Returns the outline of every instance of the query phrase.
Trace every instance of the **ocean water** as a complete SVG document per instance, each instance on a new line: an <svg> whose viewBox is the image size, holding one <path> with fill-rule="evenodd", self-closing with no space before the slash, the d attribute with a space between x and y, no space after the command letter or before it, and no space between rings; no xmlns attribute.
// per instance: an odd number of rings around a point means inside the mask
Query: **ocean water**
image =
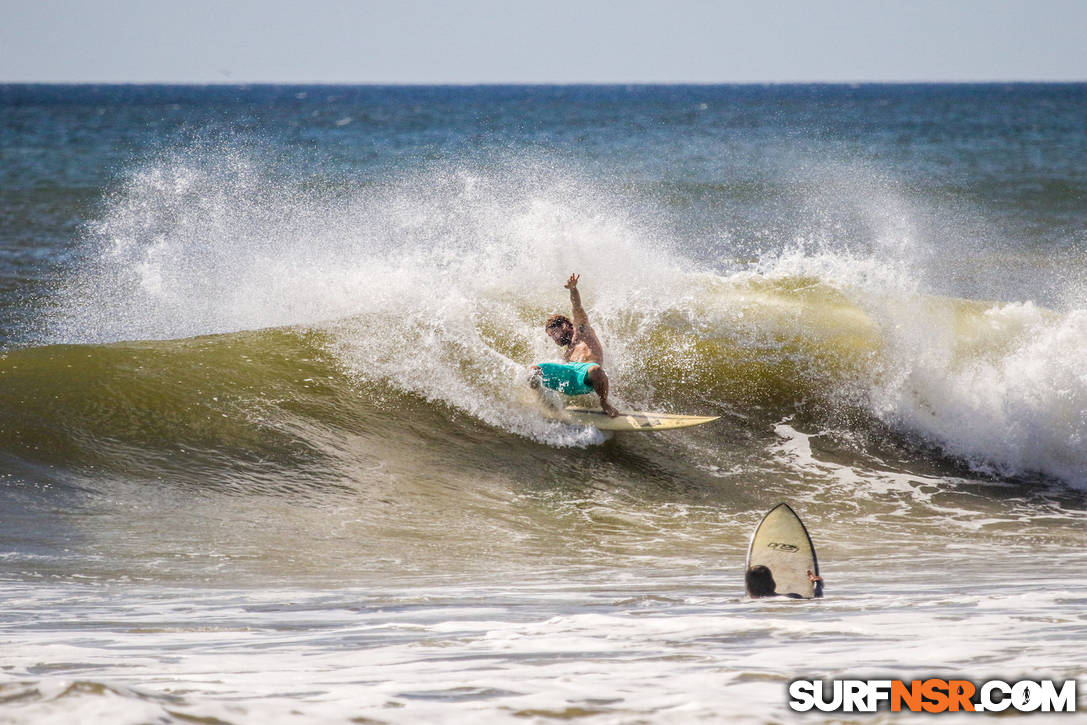
<svg viewBox="0 0 1087 725"><path fill-rule="evenodd" d="M787 709L787 683L796 678L952 676L973 681L1087 677L1087 85L979 85L516 87L0 86L0 722L820 722ZM541 322L570 303L562 284L573 271L604 349L615 402L623 407L721 416L715 423L672 433L611 435L554 420L524 383L526 365L559 356ZM823 601L745 600L742 576L748 537L764 512L784 500L807 522L827 585ZM832 716L833 722L900 722L909 715Z"/></svg>

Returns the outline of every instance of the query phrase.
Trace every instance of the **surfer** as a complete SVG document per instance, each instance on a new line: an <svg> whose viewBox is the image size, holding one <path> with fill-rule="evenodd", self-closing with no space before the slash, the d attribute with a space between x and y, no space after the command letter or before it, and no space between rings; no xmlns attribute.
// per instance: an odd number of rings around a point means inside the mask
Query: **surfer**
<svg viewBox="0 0 1087 725"><path fill-rule="evenodd" d="M776 590L776 583L770 569L764 565L757 565L749 568L745 574L745 582L749 596L756 598L776 596L785 596L791 598L807 598L795 593L779 594ZM807 569L808 580L814 584L814 598L823 598L823 578L812 571Z"/></svg>
<svg viewBox="0 0 1087 725"><path fill-rule="evenodd" d="M573 321L561 314L554 314L545 322L545 330L557 345L566 347L562 363L541 362L533 366L530 381L531 387L537 388L541 385L569 396L583 395L595 392L599 397L602 410L610 417L616 417L619 413L608 401L609 380L603 368L604 355L601 344L590 324L587 313L582 306L577 284L580 276L572 273L564 286L570 293Z"/></svg>

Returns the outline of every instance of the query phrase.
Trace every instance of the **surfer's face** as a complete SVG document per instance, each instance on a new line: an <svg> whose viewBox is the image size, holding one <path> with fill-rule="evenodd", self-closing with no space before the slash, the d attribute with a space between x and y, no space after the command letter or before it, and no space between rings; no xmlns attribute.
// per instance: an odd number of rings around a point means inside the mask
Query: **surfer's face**
<svg viewBox="0 0 1087 725"><path fill-rule="evenodd" d="M573 327L571 323L567 322L561 322L547 328L547 332L555 342L558 345L562 346L569 345L573 337Z"/></svg>

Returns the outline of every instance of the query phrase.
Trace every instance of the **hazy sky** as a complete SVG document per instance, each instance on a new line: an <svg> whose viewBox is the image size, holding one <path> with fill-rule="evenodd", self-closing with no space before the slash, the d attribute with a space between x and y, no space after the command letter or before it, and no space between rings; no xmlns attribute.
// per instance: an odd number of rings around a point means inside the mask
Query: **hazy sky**
<svg viewBox="0 0 1087 725"><path fill-rule="evenodd" d="M1087 0L627 0L464 0L443 2L416 0L170 0L0 0L0 81L465 83L886 81L1087 80Z"/></svg>

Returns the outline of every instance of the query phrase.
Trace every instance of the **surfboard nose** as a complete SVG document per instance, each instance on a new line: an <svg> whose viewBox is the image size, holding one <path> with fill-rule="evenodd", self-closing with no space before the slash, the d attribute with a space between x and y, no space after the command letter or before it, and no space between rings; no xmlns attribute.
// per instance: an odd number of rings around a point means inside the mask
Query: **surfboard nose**
<svg viewBox="0 0 1087 725"><path fill-rule="evenodd" d="M764 567L770 571L774 585L774 593L781 595L793 595L805 598L815 598L817 589L808 572L818 575L818 564L814 548L807 530L800 518L787 503L780 503L767 513L753 532L748 551L745 573L745 588L749 596L766 596L760 591L753 592L746 573L754 568Z"/></svg>

